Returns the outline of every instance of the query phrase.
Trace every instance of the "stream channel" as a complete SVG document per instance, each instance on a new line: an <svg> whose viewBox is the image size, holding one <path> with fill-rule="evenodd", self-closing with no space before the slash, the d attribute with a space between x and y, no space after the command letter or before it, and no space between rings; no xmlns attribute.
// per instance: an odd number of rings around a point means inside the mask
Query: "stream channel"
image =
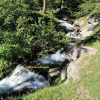
<svg viewBox="0 0 100 100"><path fill-rule="evenodd" d="M50 86L50 82L46 80L46 78L41 75L37 74L36 73L31 71L27 69L23 66L22 65L18 65L11 75L8 78L8 76L0 81L0 95L7 95L9 93L13 93L17 91L24 91L25 89L29 89L36 90L40 88L43 88L45 86ZM66 55L66 51L65 53L64 48L60 48L62 49L59 49L56 53L49 56L44 57L46 58L42 57L40 58L35 61L32 61L37 63L37 65L42 66L51 66L51 65L56 63L58 62L62 62L66 60L67 59ZM75 30L78 30L76 29L78 28L74 27L74 23L73 25L66 21L60 20L58 18L59 24L60 24L66 27L67 31L67 34L70 33L70 37L72 38L72 41L70 41L68 46L70 47L68 48L71 48L77 45L77 43L81 40L81 36L79 34L77 35L75 34Z"/></svg>

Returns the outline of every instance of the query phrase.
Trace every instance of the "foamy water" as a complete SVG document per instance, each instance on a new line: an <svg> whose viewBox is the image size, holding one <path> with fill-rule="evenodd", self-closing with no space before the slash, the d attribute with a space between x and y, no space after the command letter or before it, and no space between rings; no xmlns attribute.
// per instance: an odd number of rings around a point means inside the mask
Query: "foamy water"
<svg viewBox="0 0 100 100"><path fill-rule="evenodd" d="M81 39L81 36L80 35L76 35L75 32L76 27L75 29L74 24L73 25L71 24L67 21L59 20L58 18L59 23L63 26L65 26L67 30L70 34L70 37L76 39Z"/></svg>
<svg viewBox="0 0 100 100"><path fill-rule="evenodd" d="M36 60L36 61L33 61L33 64L34 62L38 62L38 64L37 65L43 65L43 66L48 66L52 64L57 63L57 62L62 62L65 61L67 58L65 52L63 52L64 51L64 48L59 49L55 54L52 54L50 56L42 57ZM63 52L63 53L62 52ZM32 63L32 62L31 63Z"/></svg>
<svg viewBox="0 0 100 100"><path fill-rule="evenodd" d="M69 30L75 30L77 28L74 27L74 23L73 25L66 21L60 20L58 18L59 23L64 26Z"/></svg>
<svg viewBox="0 0 100 100"><path fill-rule="evenodd" d="M22 91L24 89L34 89L35 90L43 87L44 86L49 86L50 84L43 76L36 74L35 73L30 71L23 66L19 65L18 65L11 75L10 77L7 77L0 81L0 94L8 93L9 92L10 93L16 91Z"/></svg>

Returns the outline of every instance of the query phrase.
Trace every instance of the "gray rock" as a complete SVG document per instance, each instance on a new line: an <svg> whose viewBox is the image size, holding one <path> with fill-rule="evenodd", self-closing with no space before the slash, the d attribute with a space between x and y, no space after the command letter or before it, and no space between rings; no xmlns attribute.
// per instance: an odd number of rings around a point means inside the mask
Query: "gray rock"
<svg viewBox="0 0 100 100"><path fill-rule="evenodd" d="M98 24L98 22L94 23L92 23L91 26L88 27L88 31L93 31L96 27Z"/></svg>
<svg viewBox="0 0 100 100"><path fill-rule="evenodd" d="M84 46L79 46L72 48L69 52L68 56L69 58L67 59L73 59L72 63L71 61L67 69L67 81L66 79L65 83L68 82L69 78L72 78L74 80L79 79L79 66L82 59L85 54L94 55L98 50L90 47ZM77 60L77 58L78 58L78 59Z"/></svg>
<svg viewBox="0 0 100 100"><path fill-rule="evenodd" d="M82 27L85 22L83 19L78 19L80 20L76 20L74 23L74 26L77 28Z"/></svg>
<svg viewBox="0 0 100 100"><path fill-rule="evenodd" d="M93 33L93 31L98 24L98 22L94 22L96 23L88 24L85 26L81 28L81 30L80 34L82 34L82 39L86 38L88 36L92 33Z"/></svg>
<svg viewBox="0 0 100 100"><path fill-rule="evenodd" d="M66 66L62 68L61 73L60 71L61 80L65 80L67 77L67 71L68 63Z"/></svg>
<svg viewBox="0 0 100 100"><path fill-rule="evenodd" d="M89 52L90 54L90 51L93 53L97 51L97 49L94 49L90 47L82 46L77 46L73 48L68 52L67 57L68 60L71 61L73 60L74 61L82 55Z"/></svg>
<svg viewBox="0 0 100 100"><path fill-rule="evenodd" d="M50 68L48 72L48 77L51 77L59 75L60 73L58 69L59 68Z"/></svg>
<svg viewBox="0 0 100 100"><path fill-rule="evenodd" d="M95 17L91 15L86 18L90 24L92 24L96 22L97 22L97 21L96 17Z"/></svg>

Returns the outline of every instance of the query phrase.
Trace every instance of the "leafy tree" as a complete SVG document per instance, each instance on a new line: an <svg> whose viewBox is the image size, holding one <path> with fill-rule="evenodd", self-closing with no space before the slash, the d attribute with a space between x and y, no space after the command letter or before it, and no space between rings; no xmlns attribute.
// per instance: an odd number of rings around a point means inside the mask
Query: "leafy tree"
<svg viewBox="0 0 100 100"><path fill-rule="evenodd" d="M6 66L10 66L13 62L20 58L22 58L24 62L26 60L25 56L31 53L33 54L32 57L33 59L34 55L36 56L35 59L38 56L43 56L41 55L47 54L54 51L62 46L62 44L66 44L69 39L68 39L64 36L65 34L61 32L57 32L54 25L54 28L53 25L53 20L51 24L51 22L50 17L46 16L48 18L42 17L40 16L45 16L36 11L38 11L38 7L39 5L38 0L0 0L0 39L0 68L2 68ZM48 22L47 20L48 19Z"/></svg>

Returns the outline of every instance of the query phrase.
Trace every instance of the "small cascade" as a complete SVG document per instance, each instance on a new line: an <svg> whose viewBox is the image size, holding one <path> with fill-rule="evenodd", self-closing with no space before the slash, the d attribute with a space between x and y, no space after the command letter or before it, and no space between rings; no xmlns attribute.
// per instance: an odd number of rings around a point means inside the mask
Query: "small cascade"
<svg viewBox="0 0 100 100"><path fill-rule="evenodd" d="M66 60L67 59L66 55L64 51L64 48L62 48L58 50L55 54L51 54L50 56L42 57L30 63L33 64L34 64L34 63L39 66L41 65L42 66L49 66L53 64L58 62L62 62Z"/></svg>
<svg viewBox="0 0 100 100"><path fill-rule="evenodd" d="M16 92L17 91L21 91L25 89L31 89L35 90L43 87L44 86L49 86L50 84L44 77L33 72L32 72L24 67L25 66L18 65L11 75L9 76L11 77L7 77L0 81L0 95L3 94L3 95L9 93Z"/></svg>
<svg viewBox="0 0 100 100"><path fill-rule="evenodd" d="M73 27L76 25L72 24L71 24L67 21L59 20L58 18L59 23L64 26L66 27L67 31L67 33L70 33L70 37L74 39L81 39L81 35L79 33L79 29L76 28L78 27ZM77 33L79 34L76 34Z"/></svg>
<svg viewBox="0 0 100 100"><path fill-rule="evenodd" d="M62 25L67 27L65 28L68 30L73 30L73 31L77 28L74 27L74 23L73 25L71 24L67 21L59 20L58 18L58 22Z"/></svg>

